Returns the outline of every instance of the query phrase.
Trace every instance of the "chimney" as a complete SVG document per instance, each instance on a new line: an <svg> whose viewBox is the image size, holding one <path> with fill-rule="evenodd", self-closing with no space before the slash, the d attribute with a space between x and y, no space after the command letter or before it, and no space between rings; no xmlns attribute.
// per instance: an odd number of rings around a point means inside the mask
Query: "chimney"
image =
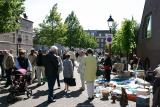
<svg viewBox="0 0 160 107"><path fill-rule="evenodd" d="M28 15L27 17L26 13L23 13L23 17L26 19L28 19Z"/></svg>

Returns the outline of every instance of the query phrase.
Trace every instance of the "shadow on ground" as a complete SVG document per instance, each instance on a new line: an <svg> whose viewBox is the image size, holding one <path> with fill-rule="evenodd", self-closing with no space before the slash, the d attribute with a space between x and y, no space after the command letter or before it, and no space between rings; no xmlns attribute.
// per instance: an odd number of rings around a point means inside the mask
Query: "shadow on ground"
<svg viewBox="0 0 160 107"><path fill-rule="evenodd" d="M9 96L2 96L4 97L0 97L0 107L9 107L7 106L12 105L18 102L18 101L22 101L24 99L21 97L16 96L12 101L8 102L7 101L7 97Z"/></svg>
<svg viewBox="0 0 160 107"><path fill-rule="evenodd" d="M8 89L6 89L2 87L0 87L0 94L4 94L9 92Z"/></svg>
<svg viewBox="0 0 160 107"><path fill-rule="evenodd" d="M82 91L80 89L75 91L70 92L71 97L79 97L82 93Z"/></svg>
<svg viewBox="0 0 160 107"><path fill-rule="evenodd" d="M48 94L48 91L47 90L43 91L45 90L40 91L42 90L37 90L37 92L31 96L33 96L33 99L36 99L42 96L44 96Z"/></svg>
<svg viewBox="0 0 160 107"><path fill-rule="evenodd" d="M86 100L85 102L80 103L75 106L77 107L95 107L91 102L90 100Z"/></svg>
<svg viewBox="0 0 160 107"><path fill-rule="evenodd" d="M55 98L58 99L65 97L64 96L64 91L60 91L60 92L55 94ZM34 107L46 107L50 104L46 101L48 100L45 101L40 104ZM42 96L43 95L47 95L47 91L41 92L40 90L37 95L40 94Z"/></svg>

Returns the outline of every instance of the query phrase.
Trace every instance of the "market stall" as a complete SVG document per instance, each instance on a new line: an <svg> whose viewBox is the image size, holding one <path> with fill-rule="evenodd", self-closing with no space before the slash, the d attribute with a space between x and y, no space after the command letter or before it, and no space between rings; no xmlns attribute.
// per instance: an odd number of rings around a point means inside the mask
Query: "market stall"
<svg viewBox="0 0 160 107"><path fill-rule="evenodd" d="M143 107L140 102L143 101L143 105L145 105L145 107L149 106L150 93L152 89L152 86L146 81L141 78L137 78L139 77L137 76L132 77L129 73L129 72L126 71L118 75L111 75L111 81L108 83L103 77L103 75L99 76L98 77L95 81L95 97L105 100L106 100L110 99L107 97L111 97L112 100L117 99L115 100L119 100L120 97L122 93L121 90L122 87L125 88L128 98L128 100L136 102L137 106L138 107ZM138 74L137 72L136 75ZM114 104L114 101L113 102Z"/></svg>

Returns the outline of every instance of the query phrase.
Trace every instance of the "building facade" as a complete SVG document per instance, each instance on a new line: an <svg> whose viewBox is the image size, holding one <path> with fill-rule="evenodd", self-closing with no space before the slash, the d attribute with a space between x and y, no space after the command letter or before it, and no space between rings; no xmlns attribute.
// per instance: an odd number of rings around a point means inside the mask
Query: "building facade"
<svg viewBox="0 0 160 107"><path fill-rule="evenodd" d="M160 65L160 57L159 59L160 51L160 0L146 0L145 3L143 14L139 31L138 41L137 48L137 53L140 58L141 58L144 63L144 67L147 69L147 68L157 66L159 63Z"/></svg>
<svg viewBox="0 0 160 107"><path fill-rule="evenodd" d="M17 31L13 32L0 34L0 50L11 50L13 51L13 55L16 56L18 52L18 49L21 48L25 49L26 51L30 51L33 46L33 35L34 37L33 28L33 22L23 18L20 21L20 25L21 25L19 29Z"/></svg>
<svg viewBox="0 0 160 107"><path fill-rule="evenodd" d="M104 49L105 47L106 42L106 38L109 33L109 31L107 30L84 30L93 36L95 36L97 40L99 50L100 49Z"/></svg>

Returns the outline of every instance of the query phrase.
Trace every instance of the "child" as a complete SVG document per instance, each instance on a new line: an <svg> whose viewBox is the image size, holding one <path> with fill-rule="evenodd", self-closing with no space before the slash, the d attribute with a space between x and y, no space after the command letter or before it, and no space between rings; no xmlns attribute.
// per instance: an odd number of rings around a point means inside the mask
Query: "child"
<svg viewBox="0 0 160 107"><path fill-rule="evenodd" d="M120 99L120 106L122 107L126 107L128 104L128 99L126 91L123 87L121 89L122 93Z"/></svg>

